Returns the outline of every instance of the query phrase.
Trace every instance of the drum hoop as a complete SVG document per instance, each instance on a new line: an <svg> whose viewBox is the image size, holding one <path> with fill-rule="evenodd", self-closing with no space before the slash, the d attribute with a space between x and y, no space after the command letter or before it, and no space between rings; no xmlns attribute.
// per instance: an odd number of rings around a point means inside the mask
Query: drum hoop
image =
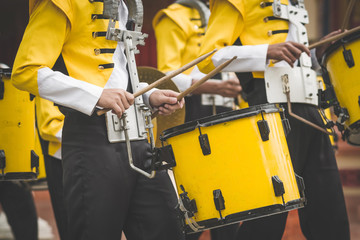
<svg viewBox="0 0 360 240"><path fill-rule="evenodd" d="M338 40L333 44L326 49L322 58L322 65L325 66L326 66L326 64L328 57L340 47L345 44L348 44L358 39L360 39L360 31L355 32L343 38Z"/></svg>
<svg viewBox="0 0 360 240"><path fill-rule="evenodd" d="M254 116L263 113L269 113L282 112L283 108L280 107L276 104L263 104L261 105L251 106L251 107L238 110L230 111L207 117L188 122L184 124L171 128L167 129L163 131L161 139L164 140L187 132L191 132L198 127L206 127L243 118Z"/></svg>

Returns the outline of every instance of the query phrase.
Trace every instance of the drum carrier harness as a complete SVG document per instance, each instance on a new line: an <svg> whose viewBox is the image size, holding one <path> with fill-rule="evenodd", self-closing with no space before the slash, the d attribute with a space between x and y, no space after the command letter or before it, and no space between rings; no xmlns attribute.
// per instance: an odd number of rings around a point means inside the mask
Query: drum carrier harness
<svg viewBox="0 0 360 240"><path fill-rule="evenodd" d="M172 154L172 149L168 147L159 149L154 147L153 125L151 121L151 111L143 102L142 95L134 99L134 104L119 118L110 111L106 113L106 121L108 137L110 143L121 142L126 142L129 161L131 168L149 178L155 177L156 170L160 170L171 167L174 163L168 162L174 158L168 156ZM121 0L104 0L104 6L103 15L109 19L109 23L106 35L106 39L123 43L124 45L132 91L136 92L140 90L138 73L135 58L135 54L139 53L137 45L145 46L145 39L148 35L141 32L143 21L143 6L141 0L130 0L126 1L129 12L127 27L132 30L123 30L115 27L116 22L119 18L118 13L118 8ZM150 173L134 165L133 161L130 140L143 140L149 138L153 154ZM164 155L167 157L162 157ZM160 159L165 159L164 161Z"/></svg>

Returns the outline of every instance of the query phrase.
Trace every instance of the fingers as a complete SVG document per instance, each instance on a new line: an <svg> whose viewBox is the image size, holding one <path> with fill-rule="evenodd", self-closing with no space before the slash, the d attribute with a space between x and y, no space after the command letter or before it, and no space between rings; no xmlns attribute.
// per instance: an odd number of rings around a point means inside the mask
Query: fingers
<svg viewBox="0 0 360 240"><path fill-rule="evenodd" d="M134 98L132 94L125 91L126 90L118 89L104 89L97 104L97 106L104 108L108 108L112 110L112 112L118 116L120 118L127 108L128 109L134 102Z"/></svg>
<svg viewBox="0 0 360 240"><path fill-rule="evenodd" d="M269 45L268 51L267 55L268 59L283 60L287 62L291 67L293 67L296 60L300 58L300 57L303 51L304 52L310 56L310 52L309 48L302 44L294 42L289 41L289 42L282 43Z"/></svg>

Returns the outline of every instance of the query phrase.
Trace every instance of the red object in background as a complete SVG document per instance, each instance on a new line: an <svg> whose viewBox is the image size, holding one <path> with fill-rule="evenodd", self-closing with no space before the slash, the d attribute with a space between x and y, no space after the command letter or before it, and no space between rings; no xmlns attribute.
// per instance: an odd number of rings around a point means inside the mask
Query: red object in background
<svg viewBox="0 0 360 240"><path fill-rule="evenodd" d="M152 29L148 30L144 29L143 32L148 34L149 35L147 39L145 41L145 46L138 46L139 51L140 49L140 54L136 54L136 60L137 66L150 66L156 68L157 66L157 60L156 45L156 41L154 33Z"/></svg>

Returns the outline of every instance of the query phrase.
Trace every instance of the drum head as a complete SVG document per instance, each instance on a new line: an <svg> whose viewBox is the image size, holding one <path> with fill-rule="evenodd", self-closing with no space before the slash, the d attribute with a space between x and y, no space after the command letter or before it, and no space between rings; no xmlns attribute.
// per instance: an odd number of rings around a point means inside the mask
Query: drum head
<svg viewBox="0 0 360 240"><path fill-rule="evenodd" d="M160 135L164 130L184 123L185 117L185 105L183 108L176 111L172 114L167 116L158 115L155 120L156 131L154 127L155 143L156 147L161 147L161 142L159 138ZM138 67L138 74L140 82L145 82L150 84L161 78L165 76L165 74L155 68L149 67ZM169 89L178 92L180 92L172 80L168 80L157 87L159 89Z"/></svg>
<svg viewBox="0 0 360 240"><path fill-rule="evenodd" d="M211 116L203 118L198 119L163 131L162 135L163 135L162 139L165 140L168 138L188 132L192 131L200 126L203 127L210 126L227 122L234 120L248 117L256 115L262 113L268 113L281 112L284 110L276 104L263 104L255 106L238 110L230 111Z"/></svg>

